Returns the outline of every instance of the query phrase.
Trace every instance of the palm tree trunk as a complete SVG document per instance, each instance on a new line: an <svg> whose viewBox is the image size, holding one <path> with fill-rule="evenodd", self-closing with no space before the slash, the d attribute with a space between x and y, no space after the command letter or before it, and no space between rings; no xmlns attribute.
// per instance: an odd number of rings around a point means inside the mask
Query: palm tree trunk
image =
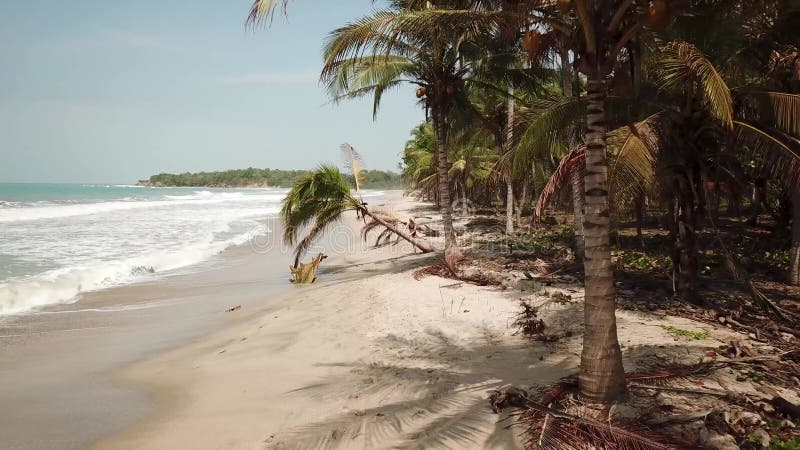
<svg viewBox="0 0 800 450"><path fill-rule="evenodd" d="M563 90L564 97L573 97L573 79L572 70L569 59L569 51L566 46L560 44L559 49Z"/></svg>
<svg viewBox="0 0 800 450"><path fill-rule="evenodd" d="M607 181L606 142L607 129L605 111L606 85L598 76L590 76L588 82L587 107L586 160L585 189L586 207L584 216L585 258L584 262L585 278L584 337L579 379L581 395L589 401L607 404L624 393L626 389L620 346L618 342L615 311L615 291L609 239L610 219Z"/></svg>
<svg viewBox="0 0 800 450"><path fill-rule="evenodd" d="M443 229L445 240L445 253L458 252L452 254L460 256L455 234L452 217L452 206L450 197L449 180L448 172L449 170L449 165L447 157L447 128L446 119L441 107L436 107L433 113L437 151L437 166L439 201L443 222Z"/></svg>
<svg viewBox="0 0 800 450"><path fill-rule="evenodd" d="M423 253L430 253L434 251L434 249L428 241L413 237L408 233L402 229L395 226L389 223L377 216L372 214L370 211L365 208L361 210L364 216L368 216L403 239L410 243L417 248Z"/></svg>
<svg viewBox="0 0 800 450"><path fill-rule="evenodd" d="M577 262L583 261L585 253L584 228L583 224L585 204L584 199L584 195L581 184L580 175L577 171L573 171L570 176L570 181L573 204L573 208L574 222L573 229L575 236L575 258Z"/></svg>
<svg viewBox="0 0 800 450"><path fill-rule="evenodd" d="M790 256L790 282L794 285L800 285L800 187L795 186L793 190L791 202L792 204L792 244Z"/></svg>
<svg viewBox="0 0 800 450"><path fill-rule="evenodd" d="M509 173L506 177L506 184L507 188L506 199L506 234L514 234L514 203L513 182Z"/></svg>
<svg viewBox="0 0 800 450"><path fill-rule="evenodd" d="M575 237L575 258L578 262L583 261L585 250L583 227L584 198L578 173L573 172L570 177L573 206L574 221L573 229ZM569 59L569 51L566 46L560 46L559 51L561 67L562 81L562 91L565 97L573 97L573 74Z"/></svg>
<svg viewBox="0 0 800 450"><path fill-rule="evenodd" d="M513 88L509 88L506 103L506 125L505 134L503 142L503 150L504 156L508 157L513 147L513 130L515 118L515 100L513 96ZM513 181L511 163L506 163L506 181L507 187L506 210L506 234L514 234L514 219L513 212L514 204Z"/></svg>
<svg viewBox="0 0 800 450"><path fill-rule="evenodd" d="M645 194L641 194L637 197L635 206L636 220L636 233L637 239L641 248L645 249L645 244L643 234L644 221L645 209Z"/></svg>
<svg viewBox="0 0 800 450"><path fill-rule="evenodd" d="M522 215L524 209L528 201L528 184L527 180L523 180L522 186L522 190L520 200L515 209L515 214L517 223L521 223Z"/></svg>
<svg viewBox="0 0 800 450"><path fill-rule="evenodd" d="M678 199L676 215L677 220L675 225L676 235L674 257L678 259L672 263L677 264L675 274L676 278L676 295L682 300L694 302L698 299L694 294L695 290L695 281L698 265L697 258L696 225L695 204L693 191L690 185L690 180L679 174L678 187Z"/></svg>

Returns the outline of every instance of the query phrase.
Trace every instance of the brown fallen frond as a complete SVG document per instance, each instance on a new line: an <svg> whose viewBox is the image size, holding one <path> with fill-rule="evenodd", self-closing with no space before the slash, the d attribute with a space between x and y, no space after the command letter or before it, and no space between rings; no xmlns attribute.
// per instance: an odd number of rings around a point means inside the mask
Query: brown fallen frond
<svg viewBox="0 0 800 450"><path fill-rule="evenodd" d="M536 204L533 215L535 220L540 217L544 211L551 203L563 185L567 183L573 171L577 170L582 171L585 164L586 147L582 145L574 148L563 158L554 172L542 190ZM579 178L583 181L583 175Z"/></svg>
<svg viewBox="0 0 800 450"><path fill-rule="evenodd" d="M665 438L653 432L640 424L632 423L615 423L600 420L580 408L570 408L558 409L527 399L524 407L529 410L521 417L522 422L528 424L527 439L524 446L529 449L576 450L586 450L600 448L612 448L622 450L659 450L676 449L677 447L667 443ZM575 414L569 411L576 410Z"/></svg>
<svg viewBox="0 0 800 450"><path fill-rule="evenodd" d="M647 386L666 386L674 384L702 374L706 374L712 371L725 366L725 362L711 362L692 365L679 365L667 366L656 368L646 371L634 372L626 374L626 379L629 384L635 384Z"/></svg>

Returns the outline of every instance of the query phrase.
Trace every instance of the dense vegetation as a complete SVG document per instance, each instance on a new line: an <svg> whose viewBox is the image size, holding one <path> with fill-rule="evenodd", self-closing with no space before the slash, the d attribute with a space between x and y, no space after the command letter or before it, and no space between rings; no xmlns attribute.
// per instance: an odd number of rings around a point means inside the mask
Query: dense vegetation
<svg viewBox="0 0 800 450"><path fill-rule="evenodd" d="M139 184L156 186L193 187L291 187L312 172L308 170L257 169L253 167L245 169L222 171L174 174L164 173L151 176L148 180L142 180ZM363 170L361 174L361 182L363 187L367 189L384 189L401 188L403 184L402 176L394 172L377 170ZM352 182L352 175L344 174L345 178Z"/></svg>

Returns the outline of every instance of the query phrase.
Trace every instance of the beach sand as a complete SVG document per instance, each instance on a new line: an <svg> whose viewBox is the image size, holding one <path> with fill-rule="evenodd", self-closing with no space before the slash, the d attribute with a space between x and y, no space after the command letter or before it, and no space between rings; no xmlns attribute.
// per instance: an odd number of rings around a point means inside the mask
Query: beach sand
<svg viewBox="0 0 800 450"><path fill-rule="evenodd" d="M415 280L413 270L437 261L437 256L413 254L407 243L391 247L369 248L330 255L319 283L298 287L270 302L270 312L251 314L248 320L186 346L129 366L112 374L116 382L145 391L156 406L153 413L133 426L96 443L97 449L263 448L520 448L521 432L506 415L493 414L487 400L490 391L507 385L545 386L578 370L582 313L579 302L549 308L544 314L548 325L569 333L557 343L534 342L515 334L514 319L519 310L519 298L532 293L483 287L431 276ZM660 326L666 323L700 330L710 327L682 319L619 311L619 333L629 369L649 354L682 354L693 349L699 354L717 340L701 340L670 347L671 338ZM435 210L396 196L387 199L401 218L411 215L436 217ZM580 285L549 285L549 292L561 291L580 299Z"/></svg>
<svg viewBox="0 0 800 450"><path fill-rule="evenodd" d="M75 444L97 436L92 449L400 448L519 448L523 433L505 413L493 414L488 402L489 391L510 385L543 387L577 371L581 345L582 289L578 281L542 282L540 293L562 292L575 300L541 309L549 330L562 336L555 342L537 342L518 335L513 324L522 297L531 298L533 291L478 286L432 276L415 279L414 270L438 262L441 256L414 254L408 243L376 248L362 242L358 235L359 223L351 216L320 244L330 258L324 261L315 285L289 286L287 252L254 254L253 249L237 249L239 261L221 269L186 276L180 289L159 284L124 289L153 289L166 300L181 292L193 292L207 302L201 326L194 326L179 339L162 330L157 345L147 344L146 349L94 368L92 375L78 370L71 382L79 383L81 376L107 387L121 400L111 409L96 406L97 388L77 389L83 400L70 399L78 414L110 412L111 424L82 423L92 431ZM707 350L727 341L733 332L690 320L636 311L618 311L619 333L627 370L633 369L654 357L695 362ZM387 203L402 220L412 215L437 219L435 209L392 192L376 203ZM678 343L662 327L666 325L711 333L708 338ZM179 330L184 317L170 313L163 318ZM104 340L103 334L86 336L80 345L90 350L89 339ZM80 423L67 426L53 418L57 430L80 429ZM140 330L130 330L122 341L139 339ZM226 314L224 308L242 304L242 308ZM41 412L28 406L27 418ZM130 414L120 414L119 408L130 408ZM130 325L145 326L141 319ZM73 389L62 383L54 387Z"/></svg>

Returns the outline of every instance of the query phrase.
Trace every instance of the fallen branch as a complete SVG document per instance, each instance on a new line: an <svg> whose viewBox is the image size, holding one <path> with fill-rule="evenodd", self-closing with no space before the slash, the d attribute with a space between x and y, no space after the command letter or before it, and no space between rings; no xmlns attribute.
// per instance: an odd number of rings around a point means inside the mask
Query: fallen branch
<svg viewBox="0 0 800 450"><path fill-rule="evenodd" d="M706 417L714 410L708 410L678 415L673 415L654 419L644 422L648 425L659 425L675 423L686 423L701 419L705 421Z"/></svg>
<svg viewBox="0 0 800 450"><path fill-rule="evenodd" d="M681 393L716 396L719 397L725 397L729 396L729 393L717 391L696 389L682 388L662 386L645 385L636 383L629 383L627 387L634 389L641 389L663 391Z"/></svg>

